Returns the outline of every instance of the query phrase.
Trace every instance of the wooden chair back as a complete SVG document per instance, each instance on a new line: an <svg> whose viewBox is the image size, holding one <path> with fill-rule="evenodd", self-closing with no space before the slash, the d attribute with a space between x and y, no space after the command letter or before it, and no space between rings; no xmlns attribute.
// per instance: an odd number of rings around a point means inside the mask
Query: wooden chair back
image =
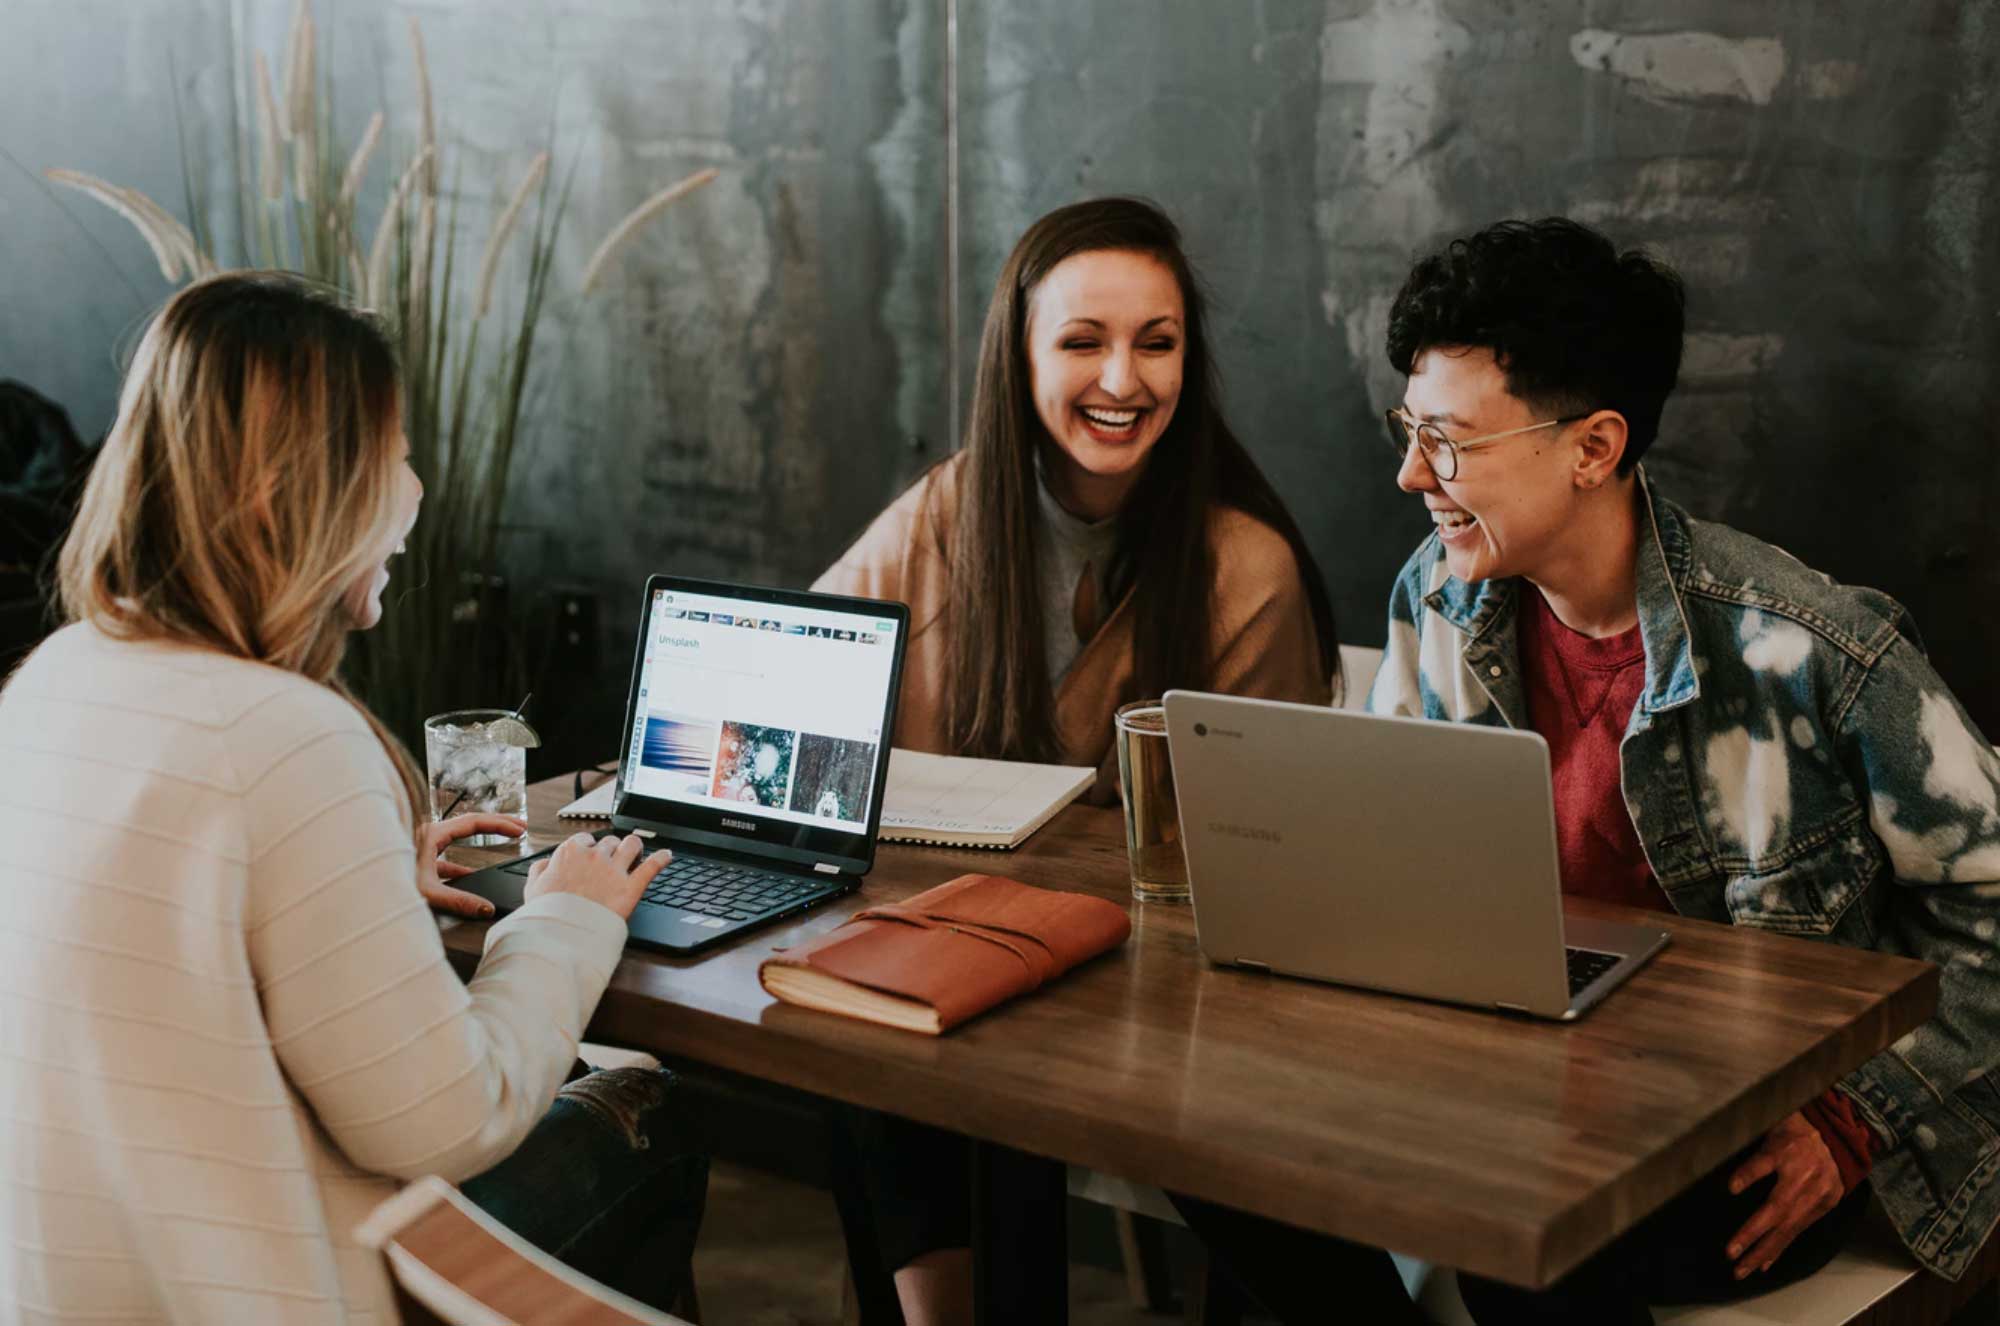
<svg viewBox="0 0 2000 1326"><path fill-rule="evenodd" d="M412 1184L377 1208L355 1232L359 1242L384 1256L405 1326L510 1326L688 1326L683 1320L655 1310L592 1281L519 1238L441 1179L430 1177Z"/></svg>

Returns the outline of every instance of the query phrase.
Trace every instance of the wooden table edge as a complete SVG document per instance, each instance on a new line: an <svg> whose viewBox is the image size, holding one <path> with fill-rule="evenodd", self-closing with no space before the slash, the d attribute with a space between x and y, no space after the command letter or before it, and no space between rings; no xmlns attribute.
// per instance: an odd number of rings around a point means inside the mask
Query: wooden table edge
<svg viewBox="0 0 2000 1326"><path fill-rule="evenodd" d="M1192 1165L1173 1155L1160 1165L1158 1145L1118 1120L1048 1102L1032 1128L967 1101L955 1112L929 1104L949 1075L906 1061L877 1062L867 1090L855 1089L851 1048L691 1005L676 1005L673 1019L660 1018L658 996L621 988L621 976L637 977L645 962L626 956L615 972L585 1034L591 1039L695 1061L850 1104L883 1110L884 1083L908 1075L902 1116L1115 1176L1213 1200L1240 1196L1241 1174L1226 1189L1206 1175L1258 1161L1255 1152ZM1535 1235L1438 1202L1475 1253L1440 1257L1441 1240L1398 1227L1424 1223L1370 1216L1366 1227L1343 1218L1344 1209L1389 1205L1421 1210L1404 1186L1384 1181L1378 1187L1363 1182L1323 1201L1299 1200L1296 1189L1278 1181L1258 1214L1308 1229L1381 1246L1531 1288L1548 1285L1606 1244L1591 1234L1607 1220L1608 1197L1594 1196L1559 1209ZM1634 1163L1649 1188L1665 1172L1677 1175L1659 1199L1625 1213L1626 1230L1744 1144L1733 1136L1747 1117L1752 1139L1935 1012L1939 972L1931 965L1909 960L1910 978L1885 993L1868 1018L1878 1025L1875 1036L1848 1038L1853 1045L1879 1039L1876 1050L1862 1051L1827 1045L1797 1056L1762 1086L1734 1097L1732 1105L1760 1097L1740 1115L1721 1110L1649 1160ZM469 978L478 965L489 923L465 923L445 935L447 953L462 978ZM806 1020L829 1016L790 1008L784 1012ZM1674 916L1669 925L1699 926L1711 923ZM784 1044L784 1055L768 1053L772 1037ZM589 829L588 822L570 821L557 828Z"/></svg>
<svg viewBox="0 0 2000 1326"><path fill-rule="evenodd" d="M1721 1116L1740 1107L1742 1117L1757 1120L1750 1131L1757 1137L1881 1051L1842 1050L1835 1046L1820 1053L1802 1055L1779 1071L1778 1081L1789 1082L1796 1077L1817 1084L1802 1091L1773 1086L1762 1092L1746 1091L1731 1099L1730 1106L1701 1127L1689 1130L1651 1161L1640 1161L1635 1170L1664 1169L1685 1171L1688 1183L1710 1172L1742 1147L1715 1137ZM1525 1287L1544 1288L1592 1256L1596 1248L1576 1248L1592 1222L1602 1219L1601 1202L1587 1199L1563 1209L1547 1225L1533 1256L1535 1279ZM1934 964L1920 962L1910 981L1890 994L1871 1015L1884 1023L1878 1035L1860 1038L1859 1043L1876 1040L1885 1047L1934 1017L1940 993L1940 971ZM1663 1203L1633 1213L1628 1229ZM1759 1094L1765 1098L1764 1104L1745 1104ZM1717 1233L1720 1245L1732 1230Z"/></svg>
<svg viewBox="0 0 2000 1326"><path fill-rule="evenodd" d="M942 1095L926 1088L948 1079L918 1064L878 1061L865 1089L856 1083L852 1050L766 1024L753 1029L756 1039L782 1041L784 1054L772 1054L744 1041L745 1023L705 1009L678 1005L673 1019L661 1019L656 997L618 988L615 974L586 1032L591 1039L703 1063L865 1108L883 1109L884 1088L909 1075L911 1109L891 1111L912 1119L1127 1179L1214 1200L1225 1196L1214 1169L1256 1164L1255 1155L1232 1156L1228 1165L1183 1164L1174 1155L1160 1165L1157 1145L1121 1121L1051 1103L1032 1127L966 1100L954 1112L928 1103ZM1777 1073L1774 1085L1735 1098L1763 1097L1737 1117L1721 1111L1655 1157L1634 1163L1650 1188L1661 1171L1679 1172L1679 1181L1659 1181L1669 1195L1719 1164L1742 1144L1732 1138L1739 1117L1753 1119L1752 1135L1764 1131L1874 1053L1826 1051L1801 1055ZM1500 1255L1450 1258L1457 1268L1532 1288L1547 1286L1605 1245L1591 1234L1607 1219L1603 1199L1590 1198L1560 1210L1536 1237L1522 1238L1516 1226L1491 1223L1460 1209L1452 1216L1469 1240ZM1374 1215L1364 1224L1344 1219L1345 1208L1365 1209L1394 1201L1410 1209L1410 1193L1385 1180L1378 1189L1364 1183L1324 1202L1298 1200L1295 1190L1279 1181L1259 1215L1438 1262L1437 1241ZM1936 1007L1938 972L1927 964L1875 1011L1884 1045L1929 1019ZM462 926L446 944L455 967L466 978L476 968L485 925ZM1668 1198L1627 1213L1627 1229ZM827 1016L796 1009L800 1018ZM1051 1146L1052 1130L1065 1140Z"/></svg>

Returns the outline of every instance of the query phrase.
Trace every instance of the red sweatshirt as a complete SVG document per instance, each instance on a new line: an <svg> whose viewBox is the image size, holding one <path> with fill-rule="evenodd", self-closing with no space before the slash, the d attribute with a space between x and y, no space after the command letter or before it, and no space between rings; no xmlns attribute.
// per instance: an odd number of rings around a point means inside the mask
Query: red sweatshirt
<svg viewBox="0 0 2000 1326"><path fill-rule="evenodd" d="M1522 586L1518 639L1529 722L1549 745L1562 887L1565 893L1662 911L1674 910L1652 872L1624 803L1619 745L1645 683L1645 654L1639 627L1608 638L1588 638L1563 625L1533 585ZM1879 1145L1875 1132L1857 1115L1852 1101L1834 1088L1803 1107L1803 1116L1819 1131L1838 1167L1845 1191L1852 1191L1868 1173Z"/></svg>

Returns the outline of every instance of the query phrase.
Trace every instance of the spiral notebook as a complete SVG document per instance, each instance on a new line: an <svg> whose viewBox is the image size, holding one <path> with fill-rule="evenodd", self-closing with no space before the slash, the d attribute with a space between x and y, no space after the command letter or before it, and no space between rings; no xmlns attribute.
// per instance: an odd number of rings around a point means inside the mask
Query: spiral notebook
<svg viewBox="0 0 2000 1326"><path fill-rule="evenodd" d="M879 833L880 841L1013 850L1092 784L1097 771L1089 767L1036 764L928 754L892 748ZM614 809L615 779L609 779L559 812L562 819L609 818Z"/></svg>
<svg viewBox="0 0 2000 1326"><path fill-rule="evenodd" d="M1096 777L1095 768L1038 764L928 754L892 748L880 830L881 841L1013 850L1089 787Z"/></svg>
<svg viewBox="0 0 2000 1326"><path fill-rule="evenodd" d="M606 777L594 788L583 796L563 807L558 813L560 819L609 819L614 812L617 781L616 777Z"/></svg>

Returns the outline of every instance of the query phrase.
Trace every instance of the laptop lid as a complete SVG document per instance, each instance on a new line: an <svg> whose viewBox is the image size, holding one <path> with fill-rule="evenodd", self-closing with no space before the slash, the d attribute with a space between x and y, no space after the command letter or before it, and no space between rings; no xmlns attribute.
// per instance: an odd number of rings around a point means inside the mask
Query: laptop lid
<svg viewBox="0 0 2000 1326"><path fill-rule="evenodd" d="M1199 944L1213 960L1454 1002L1509 1006L1560 1017L1570 1005L1563 953L1563 918L1547 747L1533 732L1370 716L1322 707L1173 691L1164 698Z"/></svg>
<svg viewBox="0 0 2000 1326"><path fill-rule="evenodd" d="M647 583L628 699L613 821L615 828L649 827L671 842L734 850L776 862L860 875L872 867L907 633L908 609L900 603L655 575Z"/></svg>

